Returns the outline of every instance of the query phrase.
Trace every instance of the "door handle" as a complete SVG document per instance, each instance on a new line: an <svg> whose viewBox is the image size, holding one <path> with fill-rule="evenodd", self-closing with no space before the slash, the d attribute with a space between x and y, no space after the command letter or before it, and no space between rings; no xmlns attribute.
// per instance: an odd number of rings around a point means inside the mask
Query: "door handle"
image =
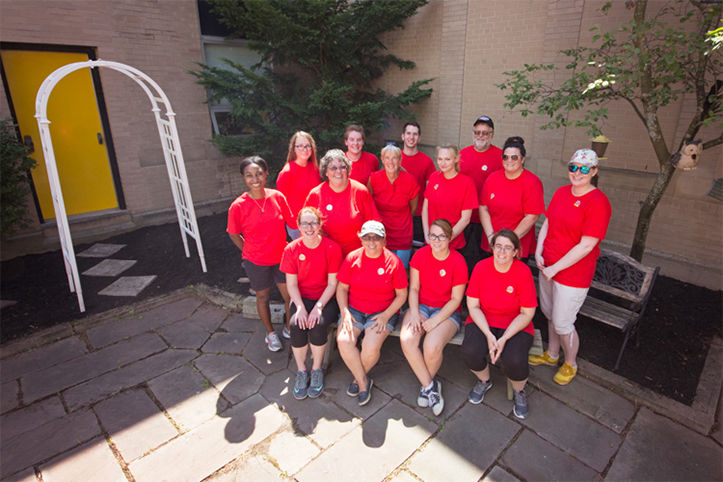
<svg viewBox="0 0 723 482"><path fill-rule="evenodd" d="M24 145L29 149L29 153L33 153L34 151L34 144L31 136L29 135L25 135L23 141Z"/></svg>
<svg viewBox="0 0 723 482"><path fill-rule="evenodd" d="M98 144L102 145L103 143L103 138L101 133L97 133L97 136Z"/></svg>

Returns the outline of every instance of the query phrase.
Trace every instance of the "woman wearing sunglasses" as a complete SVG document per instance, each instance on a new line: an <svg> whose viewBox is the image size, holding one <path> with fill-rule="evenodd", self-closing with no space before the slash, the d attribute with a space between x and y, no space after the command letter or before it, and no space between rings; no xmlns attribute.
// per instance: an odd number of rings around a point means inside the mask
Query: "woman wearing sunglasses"
<svg viewBox="0 0 723 482"><path fill-rule="evenodd" d="M294 216L296 218L312 188L321 183L317 158L316 145L314 139L308 132L298 131L290 138L287 157L287 162L277 176L276 185L277 189L285 195ZM299 229L295 230L287 227L287 232L292 240L297 239L300 234Z"/></svg>
<svg viewBox="0 0 723 482"><path fill-rule="evenodd" d="M489 241L495 233L504 228L512 229L520 240L520 258L526 258L535 252L535 223L545 209L542 183L536 175L524 168L526 151L522 137L509 137L504 144L502 159L503 169L494 172L489 175L480 193L479 202L479 215L485 236L481 239L481 249L490 254L492 250Z"/></svg>
<svg viewBox="0 0 723 482"><path fill-rule="evenodd" d="M564 354L564 362L552 379L560 385L567 385L577 373L576 358L580 343L574 324L577 314L585 299L595 271L596 261L600 252L599 243L605 236L611 216L611 206L606 196L592 184L592 179L598 172L598 156L590 149L581 149L575 152L568 164L570 184L557 190L546 211L546 219L540 231L535 256L537 266L540 270L539 283L540 308L548 320L549 345L542 356L529 356L529 363L533 365L549 365L557 368L560 347Z"/></svg>

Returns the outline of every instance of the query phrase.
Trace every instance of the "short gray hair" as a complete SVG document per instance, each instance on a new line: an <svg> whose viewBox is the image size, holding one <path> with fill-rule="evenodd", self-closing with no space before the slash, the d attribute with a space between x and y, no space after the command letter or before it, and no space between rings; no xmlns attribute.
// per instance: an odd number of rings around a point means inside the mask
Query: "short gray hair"
<svg viewBox="0 0 723 482"><path fill-rule="evenodd" d="M350 174L351 172L351 163L342 150L338 149L332 149L327 151L325 155L322 158L320 164L320 175L323 182L329 181L326 172L328 167L331 162L336 160L344 162L347 168L347 173Z"/></svg>

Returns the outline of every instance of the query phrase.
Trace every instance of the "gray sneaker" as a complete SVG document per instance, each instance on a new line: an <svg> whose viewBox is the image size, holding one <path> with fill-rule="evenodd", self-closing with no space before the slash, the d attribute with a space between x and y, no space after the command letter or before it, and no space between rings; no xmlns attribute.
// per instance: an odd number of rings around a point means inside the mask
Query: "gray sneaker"
<svg viewBox="0 0 723 482"><path fill-rule="evenodd" d="M307 371L303 371L299 370L297 373L296 379L293 391L295 400L302 400L306 398L308 393L308 375Z"/></svg>
<svg viewBox="0 0 723 482"><path fill-rule="evenodd" d="M308 393L310 398L315 398L319 397L324 387L324 377L322 369L316 369L311 371L310 382Z"/></svg>
<svg viewBox="0 0 723 482"><path fill-rule="evenodd" d="M291 338L290 329L284 326L282 329L282 334L283 338L289 339Z"/></svg>
<svg viewBox="0 0 723 482"><path fill-rule="evenodd" d="M479 404L483 401L485 393L492 388L493 384L490 380L484 382L478 380L476 384L470 392L468 396L468 401L473 404Z"/></svg>
<svg viewBox="0 0 723 482"><path fill-rule="evenodd" d="M519 419L526 419L528 415L529 411L528 402L528 398L526 393L524 389L517 391L513 391L513 398L514 402L513 409L513 414Z"/></svg>
<svg viewBox="0 0 723 482"><path fill-rule="evenodd" d="M346 394L351 397L357 397L359 394L359 386L356 381L353 380L349 385L347 389Z"/></svg>
<svg viewBox="0 0 723 482"><path fill-rule="evenodd" d="M371 398L371 392L373 385L373 380L369 378L367 387L365 391L360 391L358 395L358 402L359 406L363 406L367 404Z"/></svg>
<svg viewBox="0 0 723 482"><path fill-rule="evenodd" d="M265 341L269 350L273 352L279 352L283 347L281 341L278 336L275 332L267 333Z"/></svg>
<svg viewBox="0 0 723 482"><path fill-rule="evenodd" d="M428 394L428 401L434 415L439 417L444 407L444 400L441 393L442 391L441 382L435 380L432 388Z"/></svg>
<svg viewBox="0 0 723 482"><path fill-rule="evenodd" d="M428 392L424 389L426 388L422 386L419 393L417 400L417 405L420 407L425 408L429 406Z"/></svg>

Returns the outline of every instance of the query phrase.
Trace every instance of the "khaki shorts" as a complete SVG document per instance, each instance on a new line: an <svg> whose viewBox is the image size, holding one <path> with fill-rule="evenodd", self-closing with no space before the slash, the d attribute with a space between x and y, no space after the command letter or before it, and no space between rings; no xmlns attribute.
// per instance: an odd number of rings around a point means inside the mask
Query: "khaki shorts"
<svg viewBox="0 0 723 482"><path fill-rule="evenodd" d="M574 325L578 313L586 298L589 288L570 287L559 283L553 280L547 280L540 274L538 292L540 303L540 308L547 319L552 321L555 332L559 335L566 335L574 332Z"/></svg>

